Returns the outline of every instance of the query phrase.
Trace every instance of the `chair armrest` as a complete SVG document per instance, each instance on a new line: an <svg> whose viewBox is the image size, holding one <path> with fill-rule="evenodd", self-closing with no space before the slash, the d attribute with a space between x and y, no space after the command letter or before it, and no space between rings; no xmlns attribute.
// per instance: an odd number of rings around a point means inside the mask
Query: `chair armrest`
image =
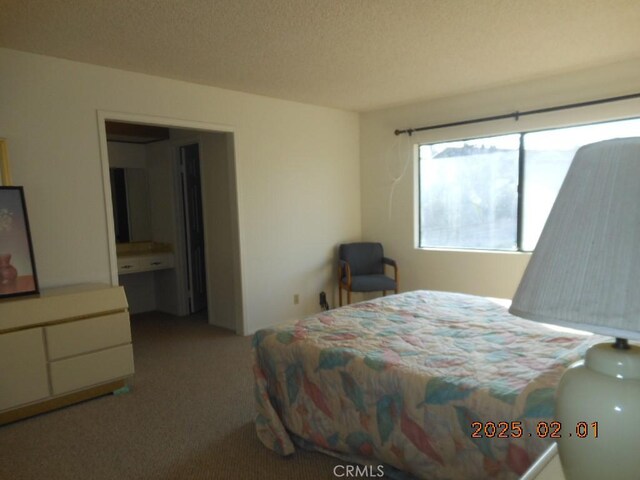
<svg viewBox="0 0 640 480"><path fill-rule="evenodd" d="M394 267L395 268L397 268L397 264L396 264L395 260L392 259L387 257L383 257L382 261L383 263Z"/></svg>
<svg viewBox="0 0 640 480"><path fill-rule="evenodd" d="M387 257L383 257L382 261L384 266L385 265L389 265L393 267L394 271L394 279L396 282L396 286L398 282L398 270L397 263L392 259Z"/></svg>

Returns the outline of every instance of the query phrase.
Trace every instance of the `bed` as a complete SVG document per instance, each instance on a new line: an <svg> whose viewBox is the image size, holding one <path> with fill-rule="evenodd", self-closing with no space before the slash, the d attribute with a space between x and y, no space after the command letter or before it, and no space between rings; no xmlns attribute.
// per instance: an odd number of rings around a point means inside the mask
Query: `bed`
<svg viewBox="0 0 640 480"><path fill-rule="evenodd" d="M362 465L382 465L386 475L397 478L420 478L432 480L517 479L552 442L551 435L561 427L553 422L555 388L564 369L582 357L587 347L603 338L535 323L509 315L506 307L486 298L455 293L414 291L358 303L256 332L253 342L257 434L264 445L282 455L293 454L296 445L322 451Z"/></svg>

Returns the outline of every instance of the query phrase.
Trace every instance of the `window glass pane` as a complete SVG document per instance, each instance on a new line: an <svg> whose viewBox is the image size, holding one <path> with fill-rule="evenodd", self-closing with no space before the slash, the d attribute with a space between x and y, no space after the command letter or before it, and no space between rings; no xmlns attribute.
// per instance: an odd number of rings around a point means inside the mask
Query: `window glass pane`
<svg viewBox="0 0 640 480"><path fill-rule="evenodd" d="M420 247L430 247L511 250L517 250L517 190L518 180L519 134L420 146Z"/></svg>
<svg viewBox="0 0 640 480"><path fill-rule="evenodd" d="M522 241L521 250L532 251L535 247L545 222L576 151L580 146L602 140L640 135L640 118L631 120L620 121L529 133L524 134L525 161L523 198Z"/></svg>

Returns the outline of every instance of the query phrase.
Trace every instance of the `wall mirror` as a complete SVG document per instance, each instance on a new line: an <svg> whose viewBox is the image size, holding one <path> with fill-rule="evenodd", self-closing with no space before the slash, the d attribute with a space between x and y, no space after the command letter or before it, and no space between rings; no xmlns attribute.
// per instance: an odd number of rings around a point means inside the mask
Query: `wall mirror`
<svg viewBox="0 0 640 480"><path fill-rule="evenodd" d="M110 175L116 243L152 241L151 226L151 216L147 170L143 168L124 168L110 167Z"/></svg>

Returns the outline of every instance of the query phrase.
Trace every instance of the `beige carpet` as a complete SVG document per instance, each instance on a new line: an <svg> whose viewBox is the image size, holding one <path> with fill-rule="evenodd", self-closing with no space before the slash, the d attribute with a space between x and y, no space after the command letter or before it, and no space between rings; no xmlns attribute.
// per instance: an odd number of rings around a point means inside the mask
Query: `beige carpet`
<svg viewBox="0 0 640 480"><path fill-rule="evenodd" d="M0 427L0 479L234 479L271 479L275 480L334 479L333 467L343 462L327 456L300 450L289 458L282 458L265 448L256 437L252 423L254 411L249 337L239 337L206 324L201 318L179 318L156 313L132 316L132 326L136 373L131 393L118 396L109 395L8 425Z"/></svg>

